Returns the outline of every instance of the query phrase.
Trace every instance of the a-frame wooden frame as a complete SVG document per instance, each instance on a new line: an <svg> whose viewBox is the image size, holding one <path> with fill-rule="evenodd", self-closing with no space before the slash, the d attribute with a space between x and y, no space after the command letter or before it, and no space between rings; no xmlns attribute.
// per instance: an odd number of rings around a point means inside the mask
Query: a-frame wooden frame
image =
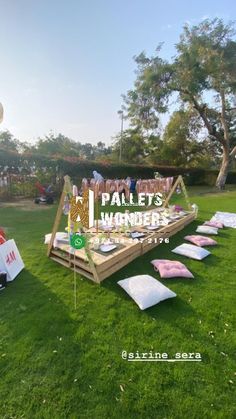
<svg viewBox="0 0 236 419"><path fill-rule="evenodd" d="M191 205L189 199L189 198L186 187L184 183L183 177L180 175L179 175L173 185L168 195L167 196L163 205L164 209L167 206L172 196L176 190L178 186L181 187L185 198L185 200L189 210L193 209L191 207Z"/></svg>
<svg viewBox="0 0 236 419"><path fill-rule="evenodd" d="M63 211L63 209L65 198L68 193L72 193L72 187L70 179L70 177L66 175L64 178L64 183L63 188L60 199L53 227L50 241L48 245L47 256L50 257L51 250L52 250L55 237L56 237L56 233L58 229Z"/></svg>
<svg viewBox="0 0 236 419"><path fill-rule="evenodd" d="M50 241L48 245L47 256L55 260L57 256L57 250L56 253L53 249L53 245L56 235L56 233L60 224L61 218L63 213L63 209L65 198L68 193L72 195L72 186L70 178L67 174L64 178L64 184L57 211L53 227L51 236ZM99 280L95 265L93 261L91 253L88 246L85 246L84 251L86 255L87 259L93 275L93 280L99 284ZM69 267L75 266L74 267L75 271L82 273L75 265L74 261L72 257L69 257ZM59 262L62 263L65 267L65 263Z"/></svg>
<svg viewBox="0 0 236 419"><path fill-rule="evenodd" d="M139 256L142 255L160 244L159 238L170 237L178 232L195 219L196 214L192 208L189 199L182 176L178 176L165 200L163 207L167 206L177 187L180 186L184 194L185 200L188 206L189 212L184 218L177 220L171 224L166 226L155 232L148 234L144 241L133 244L126 244L125 248L106 258L97 254L94 256L94 251L88 246L72 253L70 245L63 245L55 249L53 246L54 240L59 227L63 211L64 201L67 194L72 195L72 185L69 176L65 176L64 181L64 185L56 215L52 231L51 239L48 248L47 254L51 259L76 272L90 279L96 283L99 283L112 274L120 269ZM154 241L150 243L149 240L150 235ZM96 257L94 263L93 256Z"/></svg>

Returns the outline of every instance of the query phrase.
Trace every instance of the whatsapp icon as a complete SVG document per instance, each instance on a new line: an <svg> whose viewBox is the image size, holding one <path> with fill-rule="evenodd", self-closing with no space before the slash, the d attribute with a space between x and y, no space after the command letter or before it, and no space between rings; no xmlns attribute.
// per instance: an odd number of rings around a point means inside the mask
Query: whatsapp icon
<svg viewBox="0 0 236 419"><path fill-rule="evenodd" d="M73 234L70 240L70 244L73 248L77 249L81 249L81 248L85 247L85 237L81 235L75 234Z"/></svg>

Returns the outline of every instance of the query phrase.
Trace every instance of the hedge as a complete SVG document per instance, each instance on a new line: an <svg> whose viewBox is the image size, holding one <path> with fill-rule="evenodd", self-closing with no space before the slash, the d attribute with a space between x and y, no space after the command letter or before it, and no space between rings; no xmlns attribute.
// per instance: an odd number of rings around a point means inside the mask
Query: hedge
<svg viewBox="0 0 236 419"><path fill-rule="evenodd" d="M101 162L85 160L74 157L61 158L57 156L51 157L46 157L41 155L23 154L8 152L4 150L0 150L0 172L28 174L35 174L42 178L51 176L53 178L57 177L61 178L66 174L72 177L74 181L78 181L84 177L91 178L93 170L97 170L106 178L125 178L128 176L135 178L142 178L144 179L153 178L154 172L158 172L164 176L176 176L180 174L183 176L187 185L214 185L216 178L218 174L218 170L209 170L201 168L188 168L168 166L149 166L129 164L114 164L106 162ZM227 184L236 184L236 171L232 171L228 173Z"/></svg>

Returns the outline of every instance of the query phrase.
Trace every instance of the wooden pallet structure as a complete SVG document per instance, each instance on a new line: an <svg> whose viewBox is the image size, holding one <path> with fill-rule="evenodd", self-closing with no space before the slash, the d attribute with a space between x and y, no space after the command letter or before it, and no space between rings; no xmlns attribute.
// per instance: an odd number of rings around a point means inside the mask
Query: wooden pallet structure
<svg viewBox="0 0 236 419"><path fill-rule="evenodd" d="M62 243L58 243L55 249L53 245L60 223L63 212L64 201L67 194L72 188L70 178L66 175L65 181L56 216L48 249L47 255L56 262L76 272L98 284L120 269L128 264L135 259L161 244L163 240L172 236L181 230L196 218L196 213L192 210L182 176L178 176L171 189L164 203L163 208L167 206L171 198L177 187L181 187L188 207L188 210L185 215L169 224L151 232L144 227L134 229L141 232L145 235L142 240L137 240L126 237L125 233L120 233L110 232L110 238L120 242L114 252L106 254L94 249L93 243L97 236L97 229L91 229L86 233L90 234L90 244L87 244L85 248L75 250L68 244Z"/></svg>

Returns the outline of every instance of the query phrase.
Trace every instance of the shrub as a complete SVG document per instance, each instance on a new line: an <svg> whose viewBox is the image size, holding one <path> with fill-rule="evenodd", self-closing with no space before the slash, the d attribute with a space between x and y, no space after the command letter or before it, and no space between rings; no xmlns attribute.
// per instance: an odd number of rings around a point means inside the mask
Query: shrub
<svg viewBox="0 0 236 419"><path fill-rule="evenodd" d="M34 174L43 182L48 183L57 178L61 180L66 173L71 177L78 185L83 177L91 178L93 170L97 170L106 178L125 178L128 176L138 179L140 178L144 179L153 178L154 172L158 172L164 176L176 176L180 174L184 177L186 185L214 185L218 172L217 170L208 170L201 168L188 168L168 166L149 166L129 164L122 164L106 162L89 161L76 157L60 158L56 155L51 158L36 154L22 154L0 150L0 172L28 174ZM232 184L236 183L236 171L232 171L228 173L227 183Z"/></svg>

